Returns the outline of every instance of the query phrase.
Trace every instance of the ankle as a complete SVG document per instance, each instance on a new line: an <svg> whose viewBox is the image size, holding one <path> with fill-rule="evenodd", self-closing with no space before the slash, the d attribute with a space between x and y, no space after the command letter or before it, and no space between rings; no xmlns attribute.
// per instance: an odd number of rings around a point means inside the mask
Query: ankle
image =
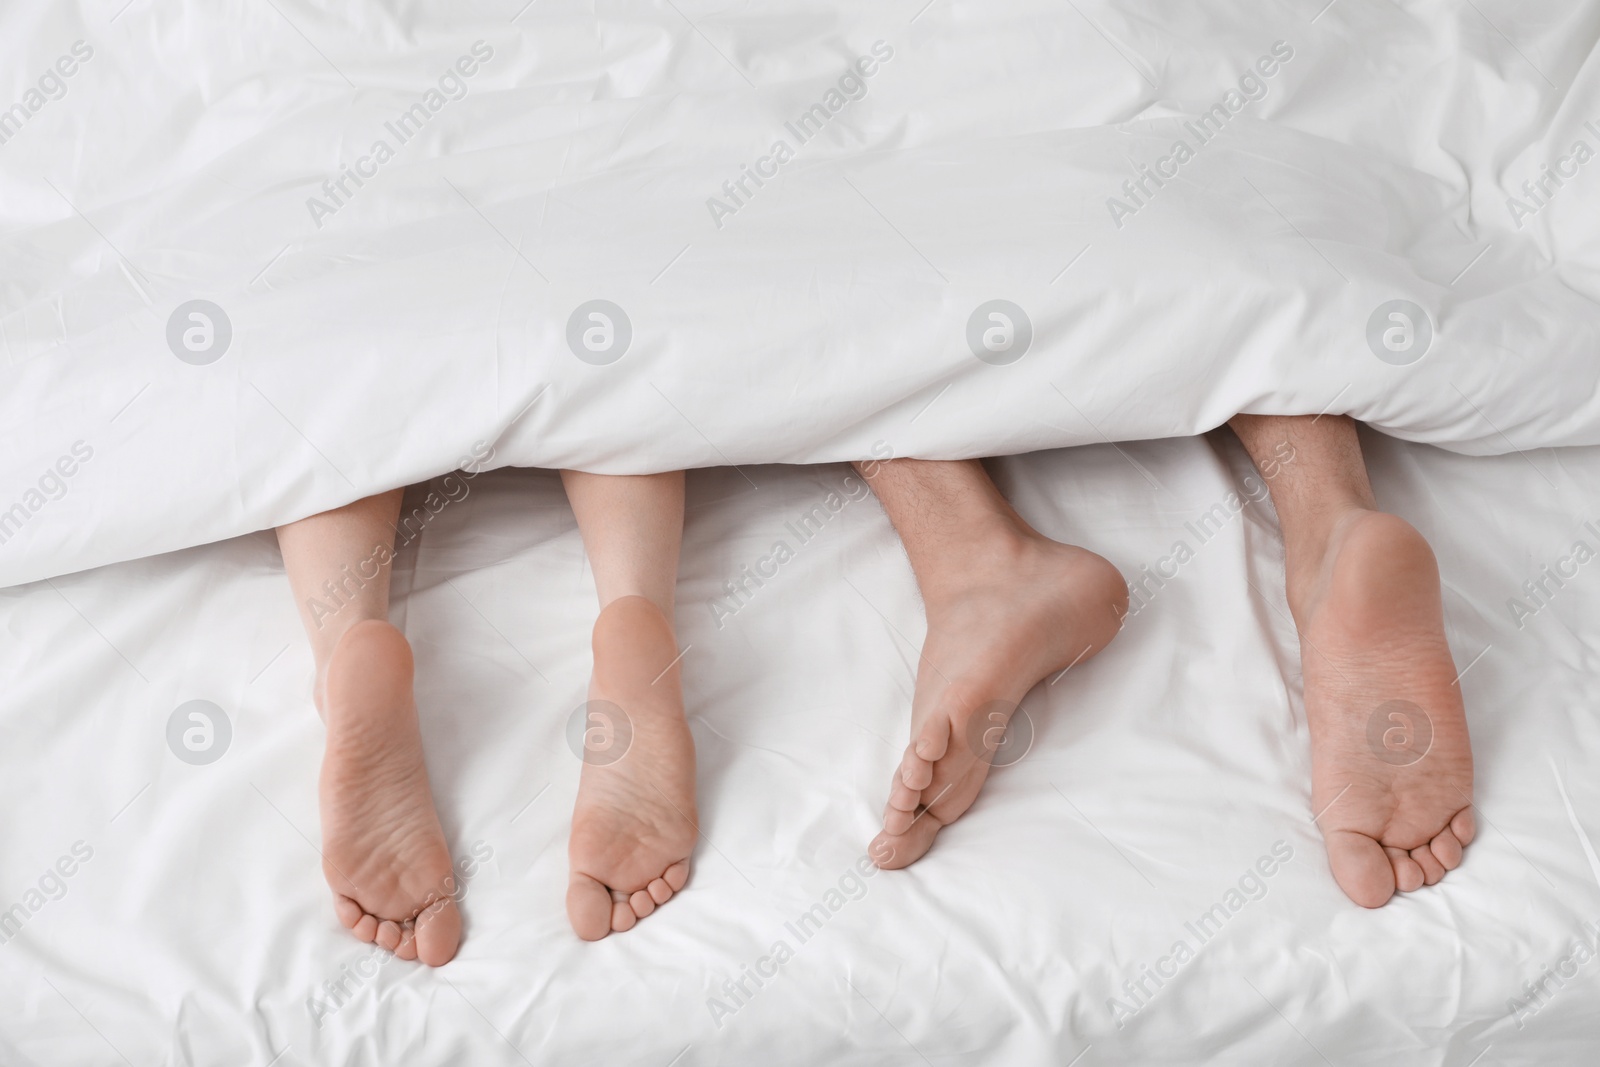
<svg viewBox="0 0 1600 1067"><path fill-rule="evenodd" d="M990 515L953 529L934 546L926 547L911 559L924 600L930 603L941 603L956 599L974 588L991 588L998 582L1025 572L1045 539L1020 520L1001 515Z"/></svg>
<svg viewBox="0 0 1600 1067"><path fill-rule="evenodd" d="M1365 515L1376 513L1376 509L1358 500L1350 500L1320 511L1313 521L1295 525L1285 524L1286 597L1292 614L1298 624L1303 625L1314 607L1325 576L1337 551L1341 535L1350 525Z"/></svg>

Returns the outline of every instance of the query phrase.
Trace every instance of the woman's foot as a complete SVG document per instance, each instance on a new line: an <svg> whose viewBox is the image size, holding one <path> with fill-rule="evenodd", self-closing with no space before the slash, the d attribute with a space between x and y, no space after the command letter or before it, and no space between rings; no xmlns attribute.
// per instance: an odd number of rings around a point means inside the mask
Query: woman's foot
<svg viewBox="0 0 1600 1067"><path fill-rule="evenodd" d="M594 672L590 695L590 710L617 720L599 724L595 747L586 746L569 847L570 874L567 904L570 923L580 938L593 941L630 928L684 887L698 830L695 800L695 758L693 740L683 712L676 641L671 623L656 605L642 596L624 596L613 601L599 615L593 633Z"/></svg>
<svg viewBox="0 0 1600 1067"><path fill-rule="evenodd" d="M456 954L461 930L450 855L432 801L412 691L413 661L405 636L387 622L368 620L354 624L335 646L319 684L320 704L327 725L327 742L319 784L325 875L335 895L335 909L342 923L364 942L375 942L404 959L419 959L431 966L445 965Z"/></svg>
<svg viewBox="0 0 1600 1067"><path fill-rule="evenodd" d="M1434 884L1458 865L1476 830L1471 805L1473 766L1462 699L1444 630L1437 563L1424 537L1397 516L1353 506L1332 521L1322 550L1290 561L1289 597L1300 628L1305 698L1313 756L1312 803L1337 883L1352 900L1369 909L1383 905L1395 893Z"/></svg>
<svg viewBox="0 0 1600 1067"><path fill-rule="evenodd" d="M1127 606L1127 585L1109 561L1087 550L1059 543L1008 522L959 553L959 565L938 575L919 573L929 620L913 698L911 741L894 776L882 831L868 849L880 868L895 869L910 865L929 850L938 832L969 809L987 776L1007 722L1029 690L1046 676L1092 657L1115 637Z"/></svg>

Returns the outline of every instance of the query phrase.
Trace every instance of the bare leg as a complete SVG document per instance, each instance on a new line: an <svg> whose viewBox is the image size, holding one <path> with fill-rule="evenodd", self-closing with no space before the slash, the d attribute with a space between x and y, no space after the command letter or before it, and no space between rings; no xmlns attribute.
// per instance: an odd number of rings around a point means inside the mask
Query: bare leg
<svg viewBox="0 0 1600 1067"><path fill-rule="evenodd" d="M1036 532L1009 506L979 462L890 461L858 464L901 536L924 598L928 627L915 685L910 743L893 778L883 829L868 850L881 868L902 868L926 854L939 830L963 814L975 799L987 775L1004 726L1029 690L1047 675L1093 656L1115 636L1127 604L1127 586L1109 561L1084 549L1055 542Z"/></svg>
<svg viewBox="0 0 1600 1067"><path fill-rule="evenodd" d="M393 540L403 490L394 490L278 528L278 539L293 594L313 652L317 673L312 696L321 712L326 671L334 650L345 633L361 620L387 620Z"/></svg>
<svg viewBox="0 0 1600 1067"><path fill-rule="evenodd" d="M683 711L673 605L684 512L684 474L679 472L648 476L603 476L563 470L563 481L575 512L594 575L601 609L593 633L594 669L586 718L585 755L569 845L568 918L579 937L593 941L630 928L685 886L697 832L694 744Z"/></svg>
<svg viewBox="0 0 1600 1067"><path fill-rule="evenodd" d="M1462 850L1476 834L1471 807L1472 761L1461 695L1444 631L1439 574L1431 548L1416 530L1400 518L1377 511L1353 421L1343 417L1276 417L1239 415L1229 423L1267 478L1285 541L1287 598L1301 636L1304 689L1313 760L1312 802L1336 881L1353 901L1367 907L1379 907L1394 894L1435 883L1462 861Z"/></svg>
<svg viewBox="0 0 1600 1067"><path fill-rule="evenodd" d="M335 895L335 909L342 923L364 942L376 942L401 957L440 966L454 957L460 938L460 918L455 904L451 858L432 802L412 692L413 661L407 639L386 621L393 537L402 491L396 490L279 528L278 535L287 573L316 659L315 701L328 729L319 787L325 876Z"/></svg>

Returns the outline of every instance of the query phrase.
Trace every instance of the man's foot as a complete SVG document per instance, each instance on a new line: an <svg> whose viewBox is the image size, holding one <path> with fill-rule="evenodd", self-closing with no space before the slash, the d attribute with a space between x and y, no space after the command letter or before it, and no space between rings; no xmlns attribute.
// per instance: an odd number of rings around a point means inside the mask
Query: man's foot
<svg viewBox="0 0 1600 1067"><path fill-rule="evenodd" d="M413 660L406 638L387 621L367 620L354 624L333 649L322 688L322 706L328 730L320 783L324 873L335 895L335 908L341 922L363 941L375 942L403 959L419 959L431 966L445 965L456 953L461 927L450 855L431 798L412 690Z"/></svg>
<svg viewBox="0 0 1600 1067"><path fill-rule="evenodd" d="M1406 892L1435 883L1461 862L1463 849L1476 834L1471 802L1473 767L1461 695L1444 630L1437 561L1423 536L1397 516L1353 507L1333 521L1322 557L1290 562L1289 599L1300 627L1305 697L1313 757L1312 803L1337 883L1353 901L1369 909L1383 905L1397 889Z"/></svg>
<svg viewBox="0 0 1600 1067"><path fill-rule="evenodd" d="M992 765L1006 724L1028 691L1045 676L1089 659L1114 638L1127 607L1127 587L1121 575L1106 559L1084 549L1054 542L1032 531L1008 528L965 553L958 575L947 575L939 586L923 583L928 625L914 692L910 743L894 776L882 831L868 849L879 867L898 870L926 854L939 830L963 814L974 801Z"/></svg>
<svg viewBox="0 0 1600 1067"><path fill-rule="evenodd" d="M593 670L584 759L569 845L570 875L566 906L573 929L584 940L599 940L612 931L626 931L685 886L697 832L694 745L682 708L677 645L671 623L654 603L636 595L613 600L599 615L593 631Z"/></svg>

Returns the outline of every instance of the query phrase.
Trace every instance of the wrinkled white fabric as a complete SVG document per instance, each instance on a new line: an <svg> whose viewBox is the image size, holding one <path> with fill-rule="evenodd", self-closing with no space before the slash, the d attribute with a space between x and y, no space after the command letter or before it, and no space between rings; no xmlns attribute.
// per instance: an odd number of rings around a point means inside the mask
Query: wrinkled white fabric
<svg viewBox="0 0 1600 1067"><path fill-rule="evenodd" d="M201 6L136 2L11 5L1 14L0 181L0 585L239 535L452 469L482 441L500 464L616 471L894 456L961 457L1200 433L1240 411L1352 414L1393 435L1475 454L1600 441L1599 162L1578 158L1600 149L1599 10L1588 4L1534 11L1509 3L1175 5L1146 2L852 5L814 0L752 6L411 3L402 9L238 0ZM977 358L986 329L1010 330L1009 364ZM94 454L69 476L51 473L76 446ZM1008 327L982 311L993 300L1021 310ZM600 299L625 314L594 321L584 309ZM1397 299L1415 305L1408 325L1382 310ZM222 311L191 320L196 299Z"/></svg>

